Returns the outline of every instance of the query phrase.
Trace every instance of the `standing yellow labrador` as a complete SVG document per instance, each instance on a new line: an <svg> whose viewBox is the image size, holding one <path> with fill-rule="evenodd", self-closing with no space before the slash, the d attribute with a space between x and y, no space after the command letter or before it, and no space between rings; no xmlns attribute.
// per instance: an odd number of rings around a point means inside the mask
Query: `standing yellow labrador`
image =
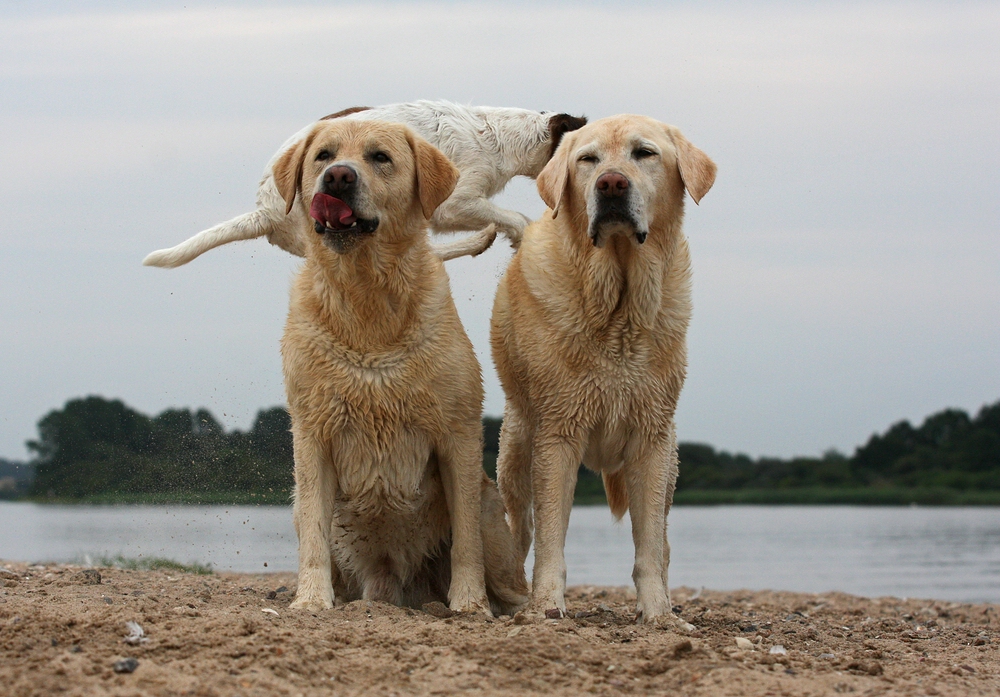
<svg viewBox="0 0 1000 697"><path fill-rule="evenodd" d="M667 583L666 519L678 475L674 413L686 372L686 332L691 311L689 251L682 229L685 188L697 203L714 183L716 166L675 128L645 117L624 115L603 119L565 136L555 155L537 178L538 190L550 210L528 229L498 288L490 327L493 355L506 396L498 465L498 481L522 560L528 552L534 522L535 550L532 601L534 609L565 612L566 569L563 549L579 464L601 472L612 513L619 518L630 508L635 554L633 577L637 590L637 614L643 622L672 616Z"/></svg>
<svg viewBox="0 0 1000 697"><path fill-rule="evenodd" d="M299 583L293 608L320 609L361 597L415 607L432 600L448 601L452 609L509 612L527 601L527 586L496 488L481 470L481 374L472 346L459 321L444 268L427 241L427 220L454 189L459 173L444 155L402 125L338 119L319 123L274 165L275 184L289 211L299 205L306 261L294 284L281 352L294 441L295 483L294 519L299 541Z"/></svg>

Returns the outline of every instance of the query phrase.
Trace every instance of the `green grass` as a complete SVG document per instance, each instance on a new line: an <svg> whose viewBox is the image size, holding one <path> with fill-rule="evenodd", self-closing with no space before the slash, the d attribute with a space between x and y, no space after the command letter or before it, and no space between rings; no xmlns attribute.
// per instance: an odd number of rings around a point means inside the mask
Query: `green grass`
<svg viewBox="0 0 1000 697"><path fill-rule="evenodd" d="M210 575L214 573L210 564L202 564L198 563L184 564L170 559L158 557L140 558L125 557L121 555L110 557L101 556L90 560L93 566L125 569L132 570L159 570L202 575Z"/></svg>

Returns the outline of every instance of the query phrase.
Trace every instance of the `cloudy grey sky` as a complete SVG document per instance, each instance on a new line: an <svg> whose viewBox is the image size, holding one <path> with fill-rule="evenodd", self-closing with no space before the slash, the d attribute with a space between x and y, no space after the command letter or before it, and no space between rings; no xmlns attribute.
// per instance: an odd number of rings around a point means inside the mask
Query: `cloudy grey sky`
<svg viewBox="0 0 1000 697"><path fill-rule="evenodd" d="M218 249L175 271L141 267L145 254L251 208L262 167L286 137L315 118L351 105L430 99L572 112L596 118L622 112L643 113L676 125L720 165L716 186L686 217L696 279L689 376L679 407L679 437L755 454L817 454L832 446L847 451L899 418L917 420L948 405L973 410L1000 397L1000 6L995 3L420 3L324 3L315 5L134 3L5 3L0 9L0 457L22 459L39 417L72 397L94 394L116 397L149 414L171 406L206 406L231 427L246 428L259 408L283 402L278 344L297 260L259 240ZM448 262L453 292L485 369L487 414L500 414L504 400L488 354L488 321L494 287L510 254L501 244L479 259ZM505 203L535 217L543 209L531 181L517 181L502 195Z"/></svg>

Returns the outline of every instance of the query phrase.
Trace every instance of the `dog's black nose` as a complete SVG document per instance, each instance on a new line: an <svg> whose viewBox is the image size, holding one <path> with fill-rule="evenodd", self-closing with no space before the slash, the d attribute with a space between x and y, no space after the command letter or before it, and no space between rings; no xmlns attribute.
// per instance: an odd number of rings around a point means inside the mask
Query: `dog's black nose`
<svg viewBox="0 0 1000 697"><path fill-rule="evenodd" d="M630 186L629 181L624 175L616 172L608 172L599 177L596 184L597 190L601 195L609 197L618 197L624 195Z"/></svg>
<svg viewBox="0 0 1000 697"><path fill-rule="evenodd" d="M357 172L350 167L342 165L336 165L328 168L324 174L323 180L325 189L331 194L335 195L346 192L352 189L357 180Z"/></svg>

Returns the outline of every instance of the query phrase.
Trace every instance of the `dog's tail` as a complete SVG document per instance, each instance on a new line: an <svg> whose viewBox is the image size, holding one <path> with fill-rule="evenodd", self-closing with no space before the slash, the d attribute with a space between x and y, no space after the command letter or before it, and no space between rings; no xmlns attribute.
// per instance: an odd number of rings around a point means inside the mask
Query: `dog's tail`
<svg viewBox="0 0 1000 697"><path fill-rule="evenodd" d="M186 264L211 249L235 241L252 239L272 234L275 220L264 210L259 208L207 229L171 248L154 251L143 260L143 265L167 268L173 268Z"/></svg>
<svg viewBox="0 0 1000 697"><path fill-rule="evenodd" d="M617 520L621 519L627 511L629 506L627 491L624 479L624 468L620 468L612 473L602 472L602 477L608 503L612 513Z"/></svg>
<svg viewBox="0 0 1000 697"><path fill-rule="evenodd" d="M432 250L443 262L462 256L477 256L487 250L495 240L497 235L495 223L490 225L467 237L444 244L439 244L432 245Z"/></svg>

